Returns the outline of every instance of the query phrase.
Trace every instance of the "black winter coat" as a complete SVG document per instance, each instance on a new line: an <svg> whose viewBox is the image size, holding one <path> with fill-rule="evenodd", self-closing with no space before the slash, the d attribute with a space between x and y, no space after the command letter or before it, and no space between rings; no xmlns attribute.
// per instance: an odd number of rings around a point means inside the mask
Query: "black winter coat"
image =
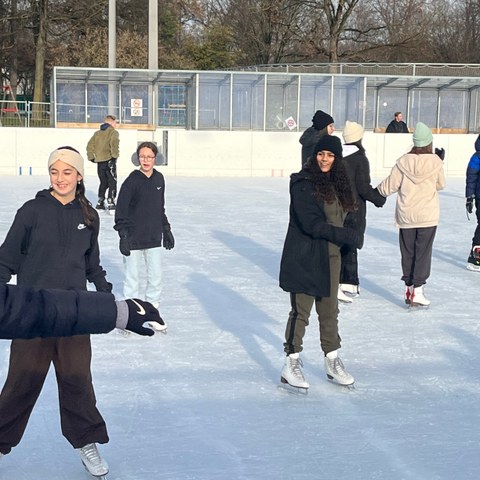
<svg viewBox="0 0 480 480"><path fill-rule="evenodd" d="M106 293L98 293L75 290L41 290L37 292L34 288L0 284L0 338L4 339L46 337L52 336L56 337L109 332L116 327L117 309L113 295Z"/></svg>
<svg viewBox="0 0 480 480"><path fill-rule="evenodd" d="M351 221L355 223L361 237L360 244L363 245L363 239L366 226L366 216L367 212L366 203L368 201L372 203L377 207L381 207L385 204L386 200L376 189L371 186L370 168L368 158L366 157L364 148L360 145L343 145L344 155L344 161L348 175L350 179L353 193L358 206L358 210L351 213L352 218ZM350 150L353 153L349 154Z"/></svg>
<svg viewBox="0 0 480 480"><path fill-rule="evenodd" d="M13 223L0 249L0 283L7 283L13 275L17 274L17 284L40 288L50 288L86 290L86 280L95 284L97 291L111 292L112 286L105 280L106 273L100 265L98 240L99 226L98 213L93 209L95 217L93 228L86 227L79 201L76 199L65 205L52 196L49 190L43 190L38 192L35 198L25 203L17 212Z"/></svg>
<svg viewBox="0 0 480 480"><path fill-rule="evenodd" d="M386 133L409 133L408 127L407 127L406 123L402 121L398 122L398 121L394 119L389 124L386 129Z"/></svg>
<svg viewBox="0 0 480 480"><path fill-rule="evenodd" d="M316 145L321 138L325 135L327 135L327 128L320 130L315 129L313 126L305 130L299 140L302 145L302 150L301 154L302 158L302 166L306 163L309 158L313 156L313 151Z"/></svg>
<svg viewBox="0 0 480 480"><path fill-rule="evenodd" d="M163 231L171 228L165 212L165 182L163 174L154 169L152 174L149 178L139 170L134 170L123 183L118 196L115 214L115 229L121 235L126 234L129 240L130 250L138 250L162 246Z"/></svg>
<svg viewBox="0 0 480 480"><path fill-rule="evenodd" d="M301 293L316 297L330 297L330 268L328 242L332 242L340 247L346 244L357 247L359 238L357 233L354 229L342 227L336 227L327 223L323 202L314 198L314 185L309 179L310 173L303 169L299 173L291 175L290 186L290 218L282 255L280 269L280 287L284 290L291 293Z"/></svg>

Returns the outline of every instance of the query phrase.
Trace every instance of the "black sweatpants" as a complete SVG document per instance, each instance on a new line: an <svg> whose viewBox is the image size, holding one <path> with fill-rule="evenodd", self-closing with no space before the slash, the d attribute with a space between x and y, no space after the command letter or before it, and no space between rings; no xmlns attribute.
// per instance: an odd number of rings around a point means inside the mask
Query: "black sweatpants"
<svg viewBox="0 0 480 480"><path fill-rule="evenodd" d="M9 369L6 381L0 396L0 452L6 454L19 443L24 433L28 420L45 381L51 362L54 364L58 388L62 434L75 449L90 443L107 443L109 439L105 423L97 409L90 368L91 354L90 336L86 335L81 336L54 338L40 338L29 340L13 340L11 345Z"/></svg>
<svg viewBox="0 0 480 480"><path fill-rule="evenodd" d="M115 200L117 193L117 180L116 159L110 159L109 161L101 162L97 164L97 171L100 183L98 191L98 199L105 199L107 191L108 189L108 198L114 200Z"/></svg>
<svg viewBox="0 0 480 480"><path fill-rule="evenodd" d="M413 285L417 287L425 284L430 275L433 245L437 227L433 227L402 229L399 230L399 241L401 254L402 278L406 285Z"/></svg>

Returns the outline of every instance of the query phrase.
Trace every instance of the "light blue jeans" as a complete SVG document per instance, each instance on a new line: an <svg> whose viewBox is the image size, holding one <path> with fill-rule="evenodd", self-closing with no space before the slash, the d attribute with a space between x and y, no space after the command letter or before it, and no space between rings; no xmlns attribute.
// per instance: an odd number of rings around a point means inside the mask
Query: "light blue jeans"
<svg viewBox="0 0 480 480"><path fill-rule="evenodd" d="M125 272L124 291L125 298L136 298L147 301L158 307L160 303L162 274L161 261L162 254L160 246L148 249L140 250L131 250L130 256L124 256L123 259Z"/></svg>

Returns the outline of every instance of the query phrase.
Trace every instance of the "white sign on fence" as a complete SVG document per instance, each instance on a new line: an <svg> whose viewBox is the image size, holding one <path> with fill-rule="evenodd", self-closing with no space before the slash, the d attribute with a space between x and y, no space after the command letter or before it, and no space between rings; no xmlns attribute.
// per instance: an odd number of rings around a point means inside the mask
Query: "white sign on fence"
<svg viewBox="0 0 480 480"><path fill-rule="evenodd" d="M131 99L131 116L143 116L143 100L141 99Z"/></svg>

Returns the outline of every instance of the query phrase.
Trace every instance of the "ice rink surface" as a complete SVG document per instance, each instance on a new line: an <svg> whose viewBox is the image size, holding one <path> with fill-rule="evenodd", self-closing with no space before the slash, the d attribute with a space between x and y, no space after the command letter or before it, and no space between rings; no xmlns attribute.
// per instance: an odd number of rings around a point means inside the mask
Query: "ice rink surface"
<svg viewBox="0 0 480 480"><path fill-rule="evenodd" d="M432 273L425 290L432 303L428 310L409 312L403 302L398 235L394 222L395 195L380 210L369 204L365 247L359 252L361 294L351 305L340 305L341 355L346 367L356 377L356 390L349 391L326 381L315 316L311 317L303 351L304 371L311 385L308 396L295 396L278 389L283 359L283 335L289 308L289 296L278 287L279 262L288 219L288 178L166 178L166 209L176 241L175 250L164 251L163 300L161 312L169 327L167 336L159 335L152 338L126 337L113 333L93 337L93 376L99 409L107 422L111 442L99 448L110 466L109 480L472 480L480 477L480 345L479 336L480 274L464 269L476 221L465 218L464 179L447 179L447 189L441 193L441 219L434 246ZM60 433L56 384L51 371L21 444L0 462L0 480L88 480L76 453ZM5 236L16 210L49 182L46 177L0 177L0 239ZM112 217L103 212L100 242L102 262L118 298L122 298L123 267ZM7 373L9 342L2 339L0 343L0 383ZM86 178L89 200L96 203L97 177Z"/></svg>

